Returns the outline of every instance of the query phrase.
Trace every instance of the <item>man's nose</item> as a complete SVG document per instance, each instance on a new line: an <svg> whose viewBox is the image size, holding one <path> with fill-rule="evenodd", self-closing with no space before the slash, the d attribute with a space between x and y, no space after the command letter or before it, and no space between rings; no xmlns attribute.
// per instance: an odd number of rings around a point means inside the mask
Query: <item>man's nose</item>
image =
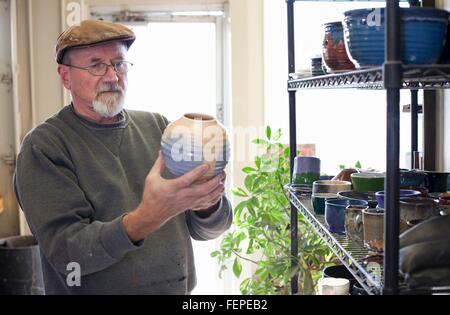
<svg viewBox="0 0 450 315"><path fill-rule="evenodd" d="M108 82L118 82L119 78L118 79L118 75L116 72L113 65L109 65L105 74L103 77L104 80Z"/></svg>

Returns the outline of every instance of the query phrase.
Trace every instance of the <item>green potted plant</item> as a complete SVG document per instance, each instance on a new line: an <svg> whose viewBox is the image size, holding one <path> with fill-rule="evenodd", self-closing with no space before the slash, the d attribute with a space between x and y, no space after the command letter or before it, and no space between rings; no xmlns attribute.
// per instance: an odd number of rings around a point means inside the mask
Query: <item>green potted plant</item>
<svg viewBox="0 0 450 315"><path fill-rule="evenodd" d="M298 267L294 270L291 266L290 205L285 185L290 183L289 148L278 142L282 134L280 128L272 134L271 127L266 127L266 139L256 139L251 141L262 149L263 154L255 156L254 166L246 166L242 170L245 174L244 187L237 187L232 189L232 193L242 199L234 209L234 218L235 228L225 235L218 250L211 253L211 257L216 257L220 266L220 274L232 264L233 274L239 278L242 272L242 263L245 261L255 265L256 269L253 275L243 280L240 284L240 290L242 294L290 294L290 280L293 274L298 272L299 278L299 294L314 294L317 281L321 276L321 272L326 266L334 264L334 257L331 251L315 233L299 212L298 223L298 254L296 258Z"/></svg>

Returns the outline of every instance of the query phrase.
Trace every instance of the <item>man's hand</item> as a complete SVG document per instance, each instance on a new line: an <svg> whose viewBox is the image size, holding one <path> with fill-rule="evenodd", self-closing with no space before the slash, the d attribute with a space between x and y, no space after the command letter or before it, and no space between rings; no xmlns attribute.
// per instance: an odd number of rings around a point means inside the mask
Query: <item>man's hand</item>
<svg viewBox="0 0 450 315"><path fill-rule="evenodd" d="M163 178L161 174L164 168L164 161L160 152L159 155L148 175L145 181L142 200L138 208L124 216L123 221L126 231L132 241L138 241L144 239L147 235L156 230L173 217L189 209L196 210L206 209L216 204L223 195L225 174L222 174L202 183L195 183L209 170L206 165L200 166L178 178L169 180Z"/></svg>

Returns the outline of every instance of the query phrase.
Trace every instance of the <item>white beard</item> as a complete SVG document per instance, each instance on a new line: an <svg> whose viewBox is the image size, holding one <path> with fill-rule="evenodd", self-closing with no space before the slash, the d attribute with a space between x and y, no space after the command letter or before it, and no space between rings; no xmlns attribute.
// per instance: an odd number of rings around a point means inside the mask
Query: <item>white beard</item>
<svg viewBox="0 0 450 315"><path fill-rule="evenodd" d="M104 85L99 87L94 98L93 103L93 107L94 111L100 115L105 118L111 118L115 116L121 112L124 106L125 102L125 92L120 86L116 85L113 86L109 85ZM106 94L100 93L106 91L114 91L116 92Z"/></svg>

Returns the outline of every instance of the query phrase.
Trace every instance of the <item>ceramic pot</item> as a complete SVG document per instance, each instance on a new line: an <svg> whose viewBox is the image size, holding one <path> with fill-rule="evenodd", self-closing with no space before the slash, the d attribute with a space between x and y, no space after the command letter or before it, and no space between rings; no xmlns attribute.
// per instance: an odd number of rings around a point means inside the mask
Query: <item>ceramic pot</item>
<svg viewBox="0 0 450 315"><path fill-rule="evenodd" d="M313 185L314 181L320 180L320 159L315 157L305 156L299 156L294 159L293 182L293 184Z"/></svg>
<svg viewBox="0 0 450 315"><path fill-rule="evenodd" d="M343 191L350 190L352 185L351 182L334 180L317 180L319 181L314 181L313 184L312 193L315 195L324 193L329 194L334 194L337 196L338 191Z"/></svg>
<svg viewBox="0 0 450 315"><path fill-rule="evenodd" d="M208 172L201 177L198 181L204 181L220 174L227 164L229 159L230 149L227 133L225 127L213 117L205 114L189 113L184 115L179 119L168 125L163 134L161 142L161 150L166 166L171 173L176 176L180 176L192 170L196 167L203 164L207 164L209 168Z"/></svg>
<svg viewBox="0 0 450 315"><path fill-rule="evenodd" d="M368 206L354 205L350 205L345 208L345 230L347 237L351 239L356 241L363 242L364 237L363 232L362 211L368 209Z"/></svg>
<svg viewBox="0 0 450 315"><path fill-rule="evenodd" d="M343 31L343 27L341 22L330 22L323 25L325 33L322 48L322 56L324 63L326 69L328 73L340 72L347 71L355 69L354 65L350 60L347 54L345 44Z"/></svg>
<svg viewBox="0 0 450 315"><path fill-rule="evenodd" d="M336 176L331 179L334 180L338 180L351 182L351 174L360 172L356 169L352 168L348 168L340 171Z"/></svg>
<svg viewBox="0 0 450 315"><path fill-rule="evenodd" d="M320 194L318 195L312 195L311 199L311 203L313 208L314 213L320 215L324 215L325 213L325 201L328 199L332 198L336 198L336 195L334 194Z"/></svg>
<svg viewBox="0 0 450 315"><path fill-rule="evenodd" d="M348 280L350 284L349 291L351 291L353 287L357 282L355 278L347 268L343 265L335 265L333 266L329 266L323 269L322 274L324 279L325 278L339 278L346 279Z"/></svg>
<svg viewBox="0 0 450 315"><path fill-rule="evenodd" d="M448 182L450 173L446 172L425 171L427 175L425 183L425 186L428 188L430 193L439 192L447 192L448 186Z"/></svg>
<svg viewBox="0 0 450 315"><path fill-rule="evenodd" d="M344 234L345 232L345 208L350 205L357 205L366 206L368 205L367 201L359 200L353 200L334 198L325 200L325 220L328 227L329 231L333 233Z"/></svg>
<svg viewBox="0 0 450 315"><path fill-rule="evenodd" d="M427 173L423 172L424 171L413 170L401 169L400 172L400 186L403 187L409 186L412 187L419 187L423 186L424 183L427 176Z"/></svg>
<svg viewBox="0 0 450 315"><path fill-rule="evenodd" d="M358 192L374 192L384 190L385 173L364 172L366 173L355 173L351 174L351 179L353 186L354 190Z"/></svg>
<svg viewBox="0 0 450 315"><path fill-rule="evenodd" d="M375 252L384 252L384 210L380 209L365 209L363 211L364 245L369 249Z"/></svg>
<svg viewBox="0 0 450 315"><path fill-rule="evenodd" d="M400 189L399 194L400 195L399 198L400 200L411 197L419 197L421 196L421 192L420 191L412 190ZM385 207L384 200L385 202L385 192L383 191L379 191L375 193L376 199L378 203L378 207L384 209Z"/></svg>
<svg viewBox="0 0 450 315"><path fill-rule="evenodd" d="M449 16L449 12L443 10L432 8L410 7L412 8L400 8L400 34L399 43L401 43L401 59L404 64L433 64L437 62L443 50L445 41ZM357 68L361 68L377 66L381 66L385 59L385 8L357 9L344 12L344 18L343 22L344 34L347 49L350 58Z"/></svg>
<svg viewBox="0 0 450 315"><path fill-rule="evenodd" d="M400 231L402 232L409 228L407 221L426 220L430 218L438 215L437 202L430 198L417 197L419 198L406 198L400 201Z"/></svg>

